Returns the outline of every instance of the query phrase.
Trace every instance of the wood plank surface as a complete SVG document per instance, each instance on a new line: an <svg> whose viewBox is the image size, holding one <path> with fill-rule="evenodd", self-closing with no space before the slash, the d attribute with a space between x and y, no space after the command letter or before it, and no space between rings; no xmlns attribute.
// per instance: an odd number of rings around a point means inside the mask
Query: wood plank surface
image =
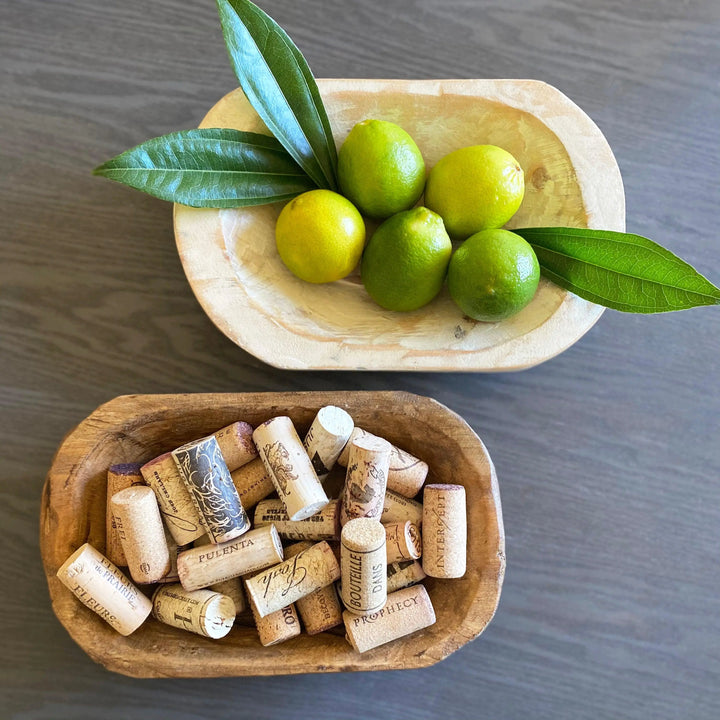
<svg viewBox="0 0 720 720"><path fill-rule="evenodd" d="M298 718L597 718L714 719L720 715L720 441L720 312L716 307L648 318L608 312L580 343L545 365L514 375L294 372L275 370L237 348L204 316L185 279L173 244L171 206L89 175L92 166L153 135L196 125L211 105L234 86L212 0L97 2L86 0L3 0L0 9L0 422L3 464L0 471L1 599L0 716L21 719L269 717ZM487 445L498 470L507 541L507 575L497 615L482 637L433 668L394 673L140 682L108 673L77 648L52 613L37 546L40 491L54 452L66 432L104 401L123 393L292 390L397 389L433 396L465 417ZM719 5L716 0L519 0L515 2L267 0L261 5L288 30L320 77L530 77L554 84L588 112L613 147L626 183L628 229L648 235L680 254L717 283L720 279L717 209L720 204Z"/></svg>

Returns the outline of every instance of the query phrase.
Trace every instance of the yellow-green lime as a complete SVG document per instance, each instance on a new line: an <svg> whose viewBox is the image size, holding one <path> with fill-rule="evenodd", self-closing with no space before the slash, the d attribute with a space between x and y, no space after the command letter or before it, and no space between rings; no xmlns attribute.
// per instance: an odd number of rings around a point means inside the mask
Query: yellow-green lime
<svg viewBox="0 0 720 720"><path fill-rule="evenodd" d="M418 207L394 215L381 224L372 236L363 255L361 265L361 275L364 286L374 301L386 309L398 311L412 311L426 305L437 295L442 287L452 251L452 244L440 217L426 208Z"/></svg>
<svg viewBox="0 0 720 720"><path fill-rule="evenodd" d="M425 182L425 165L420 151L410 135L395 123L367 118L354 126L338 152L338 175L341 192L353 202L363 214L373 218L382 219L412 207L422 194Z"/></svg>
<svg viewBox="0 0 720 720"><path fill-rule="evenodd" d="M522 203L524 192L524 173L518 161L507 151L494 145L478 145L458 149L443 157L430 171L425 190L425 205L441 216L451 237L461 239L481 230L500 227L510 220Z"/></svg>
<svg viewBox="0 0 720 720"><path fill-rule="evenodd" d="M322 283L331 282L345 277L357 266L362 254L365 238L365 226L361 215L348 199L330 190L318 189L301 194L289 202L282 210L277 221L275 231L277 249L284 264L295 276L312 283Z"/></svg>
<svg viewBox="0 0 720 720"><path fill-rule="evenodd" d="M452 298L465 314L474 319L489 322L496 322L512 316L521 310L532 300L538 285L540 274L539 264L533 248L519 235L503 229L489 229L477 233L468 238L453 254L448 269L448 286Z"/></svg>

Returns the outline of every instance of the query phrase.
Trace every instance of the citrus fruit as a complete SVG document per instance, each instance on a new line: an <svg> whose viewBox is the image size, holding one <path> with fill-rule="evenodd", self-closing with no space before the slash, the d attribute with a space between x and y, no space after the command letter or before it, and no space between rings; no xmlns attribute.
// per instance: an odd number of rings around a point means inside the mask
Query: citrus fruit
<svg viewBox="0 0 720 720"><path fill-rule="evenodd" d="M454 252L448 268L448 286L452 298L465 314L474 319L489 322L496 322L516 314L532 300L538 285L540 273L538 261L532 247L519 235L503 229L488 229L472 235Z"/></svg>
<svg viewBox="0 0 720 720"><path fill-rule="evenodd" d="M418 207L394 215L381 224L372 236L364 252L361 264L361 278L366 289L375 302L386 309L398 311L411 311L426 305L438 294L443 284L452 251L452 245L440 217L426 208Z"/></svg>
<svg viewBox="0 0 720 720"><path fill-rule="evenodd" d="M422 194L425 181L425 165L419 149L408 133L392 122L367 118L354 126L338 152L338 175L341 192L353 202L363 214L373 218L382 219L412 207Z"/></svg>
<svg viewBox="0 0 720 720"><path fill-rule="evenodd" d="M303 193L292 200L282 209L277 221L275 231L277 249L284 264L295 276L312 283L323 283L335 281L348 275L356 266L362 254L365 238L365 226L361 215L348 199L330 190L318 189Z"/></svg>
<svg viewBox="0 0 720 720"><path fill-rule="evenodd" d="M441 216L451 237L461 239L481 230L501 227L512 217L521 205L524 194L524 173L519 163L510 153L495 145L478 145L459 149L443 157L432 169L428 177L425 193L425 205Z"/></svg>

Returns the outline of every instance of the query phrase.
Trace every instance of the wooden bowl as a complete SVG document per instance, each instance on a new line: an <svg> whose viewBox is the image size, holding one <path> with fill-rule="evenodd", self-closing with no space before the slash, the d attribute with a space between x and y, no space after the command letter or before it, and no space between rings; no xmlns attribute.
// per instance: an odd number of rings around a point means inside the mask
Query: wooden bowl
<svg viewBox="0 0 720 720"><path fill-rule="evenodd" d="M490 621L497 607L505 569L504 538L499 492L493 464L481 440L459 416L432 399L400 392L292 392L272 393L121 396L101 406L66 437L55 457L42 494L40 545L54 612L73 638L93 659L113 671L136 677L197 677L263 675L413 668L434 664L480 634ZM280 645L263 648L253 627L236 627L222 640L211 640L164 625L151 618L128 638L118 634L97 615L81 604L56 578L57 569L76 548L88 541L103 553L105 542L106 473L112 463L144 461L242 418L254 426L280 413L290 415L300 432L307 430L318 408L331 403L345 408L360 426L383 436L429 463L429 482L462 483L466 487L468 506L468 570L462 580L425 580L437 617L436 625L361 655L354 652L344 638L336 634L302 635Z"/></svg>
<svg viewBox="0 0 720 720"><path fill-rule="evenodd" d="M410 313L387 312L372 302L356 275L331 284L313 285L299 280L284 267L275 249L274 228L281 204L234 210L209 210L175 206L175 235L180 256L192 289L208 316L231 340L264 361L279 368L468 371L506 371L527 368L551 358L577 341L598 320L604 308L583 300L543 279L532 303L515 317L491 325L466 318L450 298L446 288L430 305ZM507 227L559 225L625 231L625 205L622 181L615 158L600 130L580 108L555 88L534 80L352 80L318 80L338 145L356 122L369 117L396 121L414 137L430 169L446 153L463 146L488 143L504 147L517 158L525 171L526 193L522 206ZM201 127L227 127L268 132L239 89L222 99L203 120Z"/></svg>

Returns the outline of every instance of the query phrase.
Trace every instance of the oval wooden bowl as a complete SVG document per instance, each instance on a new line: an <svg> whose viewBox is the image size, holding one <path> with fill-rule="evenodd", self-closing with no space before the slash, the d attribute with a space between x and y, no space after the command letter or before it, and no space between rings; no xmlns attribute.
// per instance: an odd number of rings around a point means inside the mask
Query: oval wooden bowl
<svg viewBox="0 0 720 720"><path fill-rule="evenodd" d="M41 550L54 612L76 642L96 661L116 672L138 677L198 677L261 675L417 668L438 662L481 633L495 614L505 570L504 537L499 492L493 464L481 440L458 415L430 398L399 392L291 392L273 393L121 396L98 408L65 438L55 457L43 490L40 539ZM82 604L56 579L56 572L69 555L86 541L104 552L105 541L106 473L111 463L148 461L161 453L241 419L256 425L280 413L290 415L300 432L306 431L319 408L330 403L346 408L358 425L387 439L429 463L428 482L462 483L466 487L468 506L468 570L462 580L425 580L437 615L436 625L361 655L354 652L342 636L326 633L312 637L305 634L285 643L265 648L260 645L254 628L236 626L225 639L214 641L164 625L151 618L131 636L123 637Z"/></svg>
<svg viewBox="0 0 720 720"><path fill-rule="evenodd" d="M332 284L314 285L299 280L284 267L275 249L274 228L281 204L234 210L209 210L175 206L175 234L179 253L193 292L215 325L239 346L273 366L290 369L326 369L511 371L527 368L551 358L577 341L598 319L604 310L544 280L531 304L515 317L496 324L476 322L464 316L451 300L446 288L429 306L407 314L383 310L369 298L356 274ZM341 144L354 124L368 116L398 122L417 141L429 169L446 153L463 146L487 143L504 147L520 161L526 176L526 192L522 207L507 227L563 225L625 231L625 202L621 176L611 149L599 129L582 110L559 91L543 82L527 80L337 80L318 80L337 144ZM267 129L238 89L222 99L207 115L200 127L230 127L267 133Z"/></svg>

